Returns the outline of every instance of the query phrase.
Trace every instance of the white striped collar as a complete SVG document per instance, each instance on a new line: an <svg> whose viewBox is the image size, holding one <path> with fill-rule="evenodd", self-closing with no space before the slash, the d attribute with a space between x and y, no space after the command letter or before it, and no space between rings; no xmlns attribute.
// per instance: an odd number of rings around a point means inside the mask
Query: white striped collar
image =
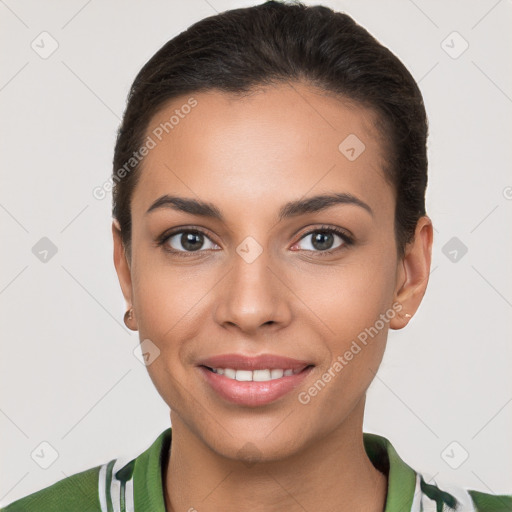
<svg viewBox="0 0 512 512"><path fill-rule="evenodd" d="M469 492L461 487L445 485L438 486L433 477L416 472L401 459L389 440L375 434L364 433L365 448L375 467L386 468L388 475L388 494L385 512L446 512L475 512L475 508ZM171 439L171 427L160 434L148 449L137 457L132 454L111 460L100 467L98 487L101 512L135 512L134 488L137 480L137 488L144 488L147 495L142 499L151 501L154 512L165 511L161 477L163 464L167 462ZM455 508L450 507L448 503L456 501ZM141 478L146 480L141 483Z"/></svg>

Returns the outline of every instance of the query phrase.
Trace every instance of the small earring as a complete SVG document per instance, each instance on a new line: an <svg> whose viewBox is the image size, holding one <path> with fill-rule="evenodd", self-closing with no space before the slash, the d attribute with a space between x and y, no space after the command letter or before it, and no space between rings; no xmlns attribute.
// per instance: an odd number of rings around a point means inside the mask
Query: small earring
<svg viewBox="0 0 512 512"><path fill-rule="evenodd" d="M130 308L125 312L124 317L124 322L127 327L129 327L128 322L128 320L132 320L133 316L132 314L133 312L133 308Z"/></svg>
<svg viewBox="0 0 512 512"><path fill-rule="evenodd" d="M412 316L411 314L405 313L404 314L400 314L400 316L407 318L411 318Z"/></svg>

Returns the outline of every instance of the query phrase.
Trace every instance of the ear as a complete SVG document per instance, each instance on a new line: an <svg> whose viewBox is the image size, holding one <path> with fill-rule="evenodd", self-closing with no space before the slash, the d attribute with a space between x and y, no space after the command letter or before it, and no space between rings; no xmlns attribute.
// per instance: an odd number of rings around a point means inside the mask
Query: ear
<svg viewBox="0 0 512 512"><path fill-rule="evenodd" d="M419 219L416 226L414 240L407 244L404 257L399 262L397 272L397 279L395 293L395 301L401 304L402 308L399 312L390 322L390 329L400 329L405 327L419 307L425 293L429 279L431 263L431 257L433 238L433 230L432 223L429 217L425 215Z"/></svg>
<svg viewBox="0 0 512 512"><path fill-rule="evenodd" d="M122 242L120 225L117 219L113 219L112 225L113 243L113 255L114 263L123 295L127 304L128 308L132 306L133 302L130 262L124 246Z"/></svg>

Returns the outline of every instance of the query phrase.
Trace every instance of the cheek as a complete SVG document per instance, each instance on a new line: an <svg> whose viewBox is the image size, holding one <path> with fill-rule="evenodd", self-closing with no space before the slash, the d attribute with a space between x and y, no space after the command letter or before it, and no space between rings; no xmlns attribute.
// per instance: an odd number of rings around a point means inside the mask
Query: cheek
<svg viewBox="0 0 512 512"><path fill-rule="evenodd" d="M189 341L199 337L202 323L196 318L200 310L198 306L205 291L193 283L197 280L184 271L161 263L144 266L142 257L138 266L134 268L134 303L136 311L140 343L148 343L158 355L147 367L148 373L157 391L171 409L181 415L184 404L202 399L193 395L193 390L189 389L188 380L190 376L188 368L184 367L182 353L188 345Z"/></svg>
<svg viewBox="0 0 512 512"><path fill-rule="evenodd" d="M333 340L330 344L333 350L342 351L347 341L354 339L366 328L374 325L380 314L385 313L391 306L394 291L396 268L394 258L382 256L386 251L381 252L381 257L378 251L370 249L347 259L345 264L324 268L321 272L305 271L296 272L292 286L297 294L315 315L311 315L303 305L301 309L317 322L328 339Z"/></svg>
<svg viewBox="0 0 512 512"><path fill-rule="evenodd" d="M183 366L182 353L190 340L200 337L200 329L203 324L197 317L202 308L198 307L205 292L203 288L196 285L202 279L181 268L163 264L161 260L145 263L143 255L139 253L139 259L134 258L133 277L134 305L136 312L140 343L148 343L159 356L146 368L150 377L159 393L170 408L180 411L180 404L185 403L188 395L185 384L190 377Z"/></svg>
<svg viewBox="0 0 512 512"><path fill-rule="evenodd" d="M155 342L165 346L165 350L175 345L169 341L193 336L193 329L198 327L198 323L194 321L195 316L199 314L201 301L206 292L213 287L215 282L214 277L204 270L202 272L185 263L169 262L155 249L146 251L142 250L134 255L132 272L133 282L134 304L137 314L138 327L141 339L148 338L156 340ZM185 325L188 330L184 332Z"/></svg>
<svg viewBox="0 0 512 512"><path fill-rule="evenodd" d="M350 408L362 395L373 379L382 359L385 348L389 323L396 313L392 306L395 278L395 260L391 257L386 257L387 251L369 249L361 252L357 262L348 259L345 265L331 268L328 273L313 275L304 272L295 284L301 284L297 296L308 298L306 302L315 313L314 319L322 329L324 340L328 355L319 369L320 389L325 384L328 389L317 403L327 413L331 407L339 408L341 401Z"/></svg>
<svg viewBox="0 0 512 512"><path fill-rule="evenodd" d="M303 394L299 398L300 403L309 402L310 409L307 413L315 417L324 418L324 428L328 430L343 421L346 416L362 398L375 377L382 360L385 349L389 322L394 316L395 312L386 301L386 279L377 280L375 275L369 287L366 280L345 278L342 283L344 287L337 288L331 296L331 301L319 302L322 319L329 328L329 334L323 338L329 356L320 367L312 386L303 390Z"/></svg>

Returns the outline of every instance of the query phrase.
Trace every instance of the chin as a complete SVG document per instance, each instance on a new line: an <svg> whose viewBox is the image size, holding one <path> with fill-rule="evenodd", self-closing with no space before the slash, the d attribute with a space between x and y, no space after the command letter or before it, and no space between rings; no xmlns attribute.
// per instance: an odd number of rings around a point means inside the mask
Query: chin
<svg viewBox="0 0 512 512"><path fill-rule="evenodd" d="M234 434L231 436L225 433L222 437L215 436L213 439L203 438L204 442L215 452L219 455L233 461L238 461L250 466L257 463L280 461L294 455L300 450L301 440L296 438L289 428L285 428L282 433L272 432L272 429L266 430L259 429L259 433L253 433L252 429L248 429L243 433Z"/></svg>

